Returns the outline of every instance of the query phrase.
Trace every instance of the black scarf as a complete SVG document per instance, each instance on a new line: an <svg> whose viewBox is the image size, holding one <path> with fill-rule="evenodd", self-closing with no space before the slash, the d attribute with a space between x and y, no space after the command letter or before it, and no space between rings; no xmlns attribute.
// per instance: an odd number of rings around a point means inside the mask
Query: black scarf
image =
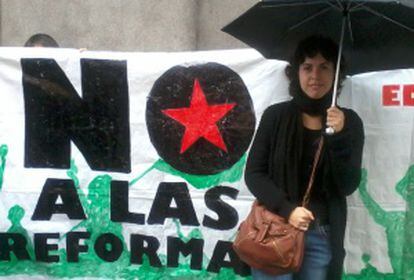
<svg viewBox="0 0 414 280"><path fill-rule="evenodd" d="M332 92L330 92L326 94L322 97L318 99L315 99L311 98L305 94L302 90L298 90L293 99L293 102L299 107L300 111L301 111L313 116L320 115L324 115L326 114L326 110L330 107L332 100Z"/></svg>

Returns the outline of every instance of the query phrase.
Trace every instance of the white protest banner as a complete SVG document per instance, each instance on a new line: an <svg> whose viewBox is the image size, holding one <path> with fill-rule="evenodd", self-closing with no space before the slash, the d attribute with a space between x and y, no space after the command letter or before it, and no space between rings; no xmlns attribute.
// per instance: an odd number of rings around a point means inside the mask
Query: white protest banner
<svg viewBox="0 0 414 280"><path fill-rule="evenodd" d="M249 271L236 257L230 246L240 219L246 215L252 200L243 183L242 176L246 155L258 118L268 105L286 99L286 82L282 74L286 63L266 60L252 50L170 54L164 53L119 53L48 49L10 49L1 50L0 83L2 166L0 222L1 266L2 275L26 274L50 277L114 277L152 279L174 275L178 277L202 276L207 278L244 276Z"/></svg>
<svg viewBox="0 0 414 280"><path fill-rule="evenodd" d="M262 113L268 105L288 99L284 62L265 60L254 50L243 50L173 53L139 53L83 52L66 49L42 49L2 48L0 55L0 276L25 279L29 276L45 278L69 278L177 279L201 277L205 279L234 279L247 277L248 269L237 259L231 247L238 225L247 214L253 198L246 188L243 179L243 170L249 145ZM405 223L414 219L406 210L410 184L404 181L406 200L399 197L394 187L406 174L411 162L413 119L409 77L414 76L411 70L356 76L347 82L339 104L356 109L365 122L366 140L362 186L349 200L349 221L347 231L346 279L371 279L375 276L400 277L412 251L407 252L405 258L401 251L404 245L411 250L414 245L406 238ZM375 217L378 205L387 215L396 210L398 218ZM398 252L389 251L390 244L400 248ZM391 219L399 231L391 230ZM394 266L392 258L397 258L399 263ZM394 242L394 236L405 235Z"/></svg>

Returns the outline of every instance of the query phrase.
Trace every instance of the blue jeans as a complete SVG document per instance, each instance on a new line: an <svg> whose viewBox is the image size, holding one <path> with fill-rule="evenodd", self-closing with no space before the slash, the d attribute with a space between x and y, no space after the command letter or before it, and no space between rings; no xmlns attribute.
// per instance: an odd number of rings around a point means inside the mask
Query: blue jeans
<svg viewBox="0 0 414 280"><path fill-rule="evenodd" d="M329 238L329 226L320 226L316 225L314 229L307 231L305 235L305 249L303 262L300 271L296 273L287 274L275 276L266 273L260 270L252 268L252 279L257 280L325 280L327 275L328 267L332 256Z"/></svg>

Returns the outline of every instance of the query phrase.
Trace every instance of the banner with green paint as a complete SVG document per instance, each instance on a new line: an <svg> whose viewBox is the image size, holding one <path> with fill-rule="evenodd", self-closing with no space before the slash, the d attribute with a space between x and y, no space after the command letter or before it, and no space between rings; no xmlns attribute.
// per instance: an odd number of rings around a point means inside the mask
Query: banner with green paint
<svg viewBox="0 0 414 280"><path fill-rule="evenodd" d="M365 133L365 142L363 158L363 174L358 191L348 199L348 217L346 246L347 252L345 268L349 275L346 279L414 279L414 245L413 240L414 170L414 70L398 70L363 74L348 79L346 89L342 96L341 104L353 108L363 118Z"/></svg>
<svg viewBox="0 0 414 280"><path fill-rule="evenodd" d="M178 279L243 279L249 277L249 268L237 258L231 247L238 225L248 213L253 198L246 188L243 179L243 171L249 146L262 113L268 105L289 99L284 72L285 62L264 59L253 50L238 50L178 53L127 53L80 51L71 49L1 48L0 56L0 277L19 279L35 278ZM363 177L359 191L350 197L346 245L347 253L344 279L410 279L414 245L409 229L414 219L409 208L414 183L412 165L414 88L411 83L414 71L406 70L357 76L347 80L339 103L357 111L364 120L366 136Z"/></svg>

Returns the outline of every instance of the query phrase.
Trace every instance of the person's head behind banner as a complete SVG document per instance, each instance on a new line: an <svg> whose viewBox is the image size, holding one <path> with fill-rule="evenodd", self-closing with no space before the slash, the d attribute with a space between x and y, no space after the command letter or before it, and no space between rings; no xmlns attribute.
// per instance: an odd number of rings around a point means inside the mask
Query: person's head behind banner
<svg viewBox="0 0 414 280"><path fill-rule="evenodd" d="M42 33L38 33L33 35L25 42L24 47L46 47L59 48L59 46L55 39L49 35L47 34Z"/></svg>

